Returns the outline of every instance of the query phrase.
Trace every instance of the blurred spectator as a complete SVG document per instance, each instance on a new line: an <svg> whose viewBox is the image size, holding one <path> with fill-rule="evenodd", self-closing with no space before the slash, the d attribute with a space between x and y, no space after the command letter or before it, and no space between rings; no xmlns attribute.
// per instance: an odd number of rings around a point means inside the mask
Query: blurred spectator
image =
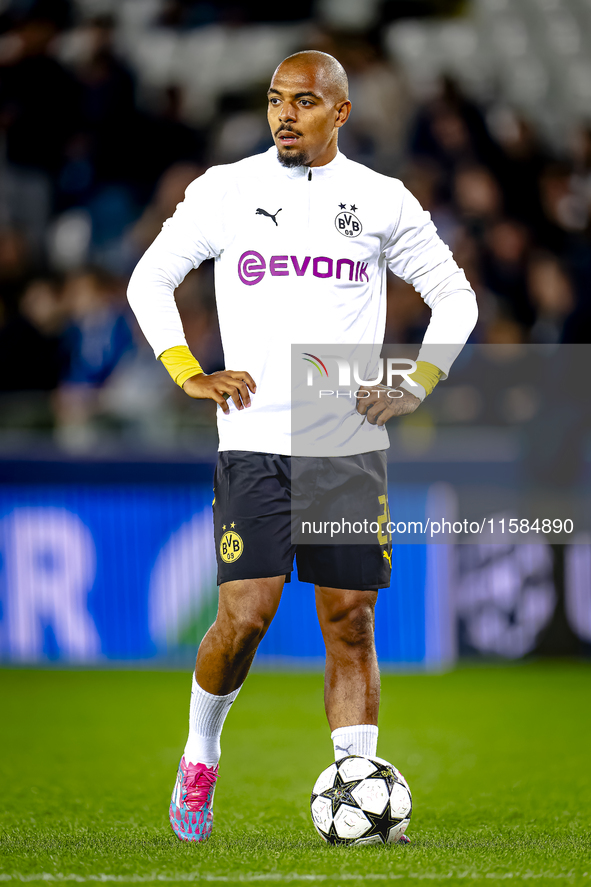
<svg viewBox="0 0 591 887"><path fill-rule="evenodd" d="M50 17L50 5L18 23L13 29L3 36L0 48L0 128L4 131L5 151L5 165L1 173L4 180L2 216L5 222L22 229L29 243L35 263L42 261L45 229L53 208L54 183L61 166L66 145L79 126L81 109L79 88L74 79L60 63L50 55L49 47L58 30L56 22Z"/></svg>
<svg viewBox="0 0 591 887"><path fill-rule="evenodd" d="M100 269L89 269L73 275L66 282L63 296L70 323L62 336L66 362L63 381L70 384L96 386L103 384L123 356L132 346L132 336L120 291L112 277Z"/></svg>
<svg viewBox="0 0 591 887"><path fill-rule="evenodd" d="M582 125L577 127L573 135L572 144L572 153L574 168L574 172L577 180L578 190L585 196L587 209L591 209L591 125Z"/></svg>
<svg viewBox="0 0 591 887"><path fill-rule="evenodd" d="M406 186L417 199L423 208L429 212L441 238L454 250L459 223L455 213L450 203L444 197L442 182L444 175L442 170L436 163L425 158L413 160L405 166L400 177Z"/></svg>
<svg viewBox="0 0 591 887"><path fill-rule="evenodd" d="M460 218L470 231L479 239L483 237L489 226L499 219L502 211L503 198L498 184L489 170L483 166L471 165L461 167L457 170L453 180L454 186L453 196L457 212Z"/></svg>
<svg viewBox="0 0 591 887"><path fill-rule="evenodd" d="M135 85L130 70L115 54L113 48L114 19L105 15L86 21L73 31L63 53L78 83L81 96L81 115L79 136L71 142L59 182L62 195L62 206L75 205L87 199L95 182L133 181L135 156L133 137L135 114Z"/></svg>
<svg viewBox="0 0 591 887"><path fill-rule="evenodd" d="M574 309L574 298L571 282L557 258L551 254L537 253L530 261L527 274L530 299L535 312L535 321L530 333L530 341L538 343L557 343L561 341L565 320Z"/></svg>
<svg viewBox="0 0 591 887"><path fill-rule="evenodd" d="M183 163L197 165L202 165L207 151L208 142L206 134L200 130L187 124L184 119L186 90L179 82L167 86L161 96L159 107L152 114L144 114L140 131L141 144L134 157L134 164L141 163L141 179L145 190L144 195L150 195L157 180L172 165ZM146 145L150 146L149 151L144 150ZM136 178L139 173L136 167Z"/></svg>
<svg viewBox="0 0 591 887"><path fill-rule="evenodd" d="M174 403L176 393L173 383L162 364L154 359L154 354L136 324L134 330L134 347L123 356L97 395L93 405L97 414L107 415L115 419L135 447L145 440L173 443L175 430Z"/></svg>
<svg viewBox="0 0 591 887"><path fill-rule="evenodd" d="M204 172L203 168L191 163L178 163L168 168L158 182L152 198L139 219L127 233L127 244L130 254L129 258L130 272L134 268L136 263L160 232L165 221L172 216L178 204L184 200L185 190L191 182Z"/></svg>
<svg viewBox="0 0 591 887"><path fill-rule="evenodd" d="M347 71L349 82L349 96L355 110L339 137L340 149L347 155L387 175L399 175L404 156L410 115L410 98L407 84L400 70L385 55L378 35L355 32L330 32L324 29L312 42L312 47L330 53L339 59Z"/></svg>
<svg viewBox="0 0 591 887"><path fill-rule="evenodd" d="M491 322L485 327L484 344L497 345L518 345L524 343L524 332L521 326L513 320L501 316Z"/></svg>
<svg viewBox="0 0 591 887"><path fill-rule="evenodd" d="M539 182L539 188L542 216L538 222L537 231L538 239L542 245L557 253L570 251L576 241L576 234L585 230L589 221L588 208L584 194L576 191L572 167L569 163L554 162L546 165L541 174Z"/></svg>
<svg viewBox="0 0 591 887"><path fill-rule="evenodd" d="M482 271L484 282L495 295L502 307L504 315L512 318L523 326L531 326L534 318L533 306L529 302L526 276L527 272L527 261L530 244L530 235L524 224L508 219L501 219L489 229L486 235L482 257Z"/></svg>
<svg viewBox="0 0 591 887"><path fill-rule="evenodd" d="M449 177L461 166L481 163L495 168L501 163L501 151L490 134L481 110L463 94L457 83L449 77L443 77L435 97L417 111L411 131L409 149L414 157L432 159Z"/></svg>
<svg viewBox="0 0 591 887"><path fill-rule="evenodd" d="M498 108L488 116L492 135L501 150L495 168L505 199L506 211L513 217L522 221L529 226L535 225L540 218L541 208L539 189L539 178L549 158L548 151L544 150L538 134L530 121L506 107Z"/></svg>
<svg viewBox="0 0 591 887"><path fill-rule="evenodd" d="M133 347L133 339L122 297L121 289L110 275L99 269L87 269L69 277L65 284L63 294L65 308L68 312L69 322L61 338L64 357L64 370L61 383L55 393L54 406L58 440L67 447L86 448L95 442L94 417L101 412L100 390L122 359Z"/></svg>
<svg viewBox="0 0 591 887"><path fill-rule="evenodd" d="M32 390L37 391L49 391L57 386L61 373L61 359L60 336L65 320L64 308L57 281L39 278L32 281L26 288L19 302L19 313L0 330L0 391Z"/></svg>
<svg viewBox="0 0 591 887"><path fill-rule="evenodd" d="M25 237L18 229L10 227L0 228L0 294L4 307L4 315L12 316L19 295L25 283L32 261Z"/></svg>
<svg viewBox="0 0 591 887"><path fill-rule="evenodd" d="M211 156L215 157L215 163L228 163L235 162L246 156L265 151L270 147L271 139L266 118L266 109L265 88L260 88L255 92L237 93L226 93L220 97L218 109L219 125L212 127L211 144Z"/></svg>

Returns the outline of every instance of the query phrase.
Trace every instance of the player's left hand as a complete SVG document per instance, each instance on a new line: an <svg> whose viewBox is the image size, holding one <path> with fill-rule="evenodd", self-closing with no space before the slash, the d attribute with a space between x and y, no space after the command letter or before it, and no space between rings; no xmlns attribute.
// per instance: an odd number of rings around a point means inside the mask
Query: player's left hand
<svg viewBox="0 0 591 887"><path fill-rule="evenodd" d="M383 426L391 417L407 415L415 411L421 403L420 399L403 388L389 388L385 386L361 387L357 393L357 410L360 414L365 416L368 422L373 425ZM392 391L392 397L387 393Z"/></svg>

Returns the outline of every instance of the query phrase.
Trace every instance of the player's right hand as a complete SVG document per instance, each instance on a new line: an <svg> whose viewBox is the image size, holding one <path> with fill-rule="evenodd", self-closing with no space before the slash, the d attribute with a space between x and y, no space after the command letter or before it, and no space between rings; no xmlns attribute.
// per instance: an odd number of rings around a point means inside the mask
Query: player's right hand
<svg viewBox="0 0 591 887"><path fill-rule="evenodd" d="M357 393L357 411L365 416L370 425L382 426L392 417L408 415L416 410L421 404L420 399L403 388L390 388L382 385L361 387ZM391 390L392 396L388 395Z"/></svg>
<svg viewBox="0 0 591 887"><path fill-rule="evenodd" d="M248 372L242 371L232 371L224 370L209 374L202 373L188 378L183 385L183 390L191 397L195 399L211 399L217 403L225 414L230 414L230 409L226 400L231 398L237 409L241 410L251 405L250 392L256 393L256 384Z"/></svg>

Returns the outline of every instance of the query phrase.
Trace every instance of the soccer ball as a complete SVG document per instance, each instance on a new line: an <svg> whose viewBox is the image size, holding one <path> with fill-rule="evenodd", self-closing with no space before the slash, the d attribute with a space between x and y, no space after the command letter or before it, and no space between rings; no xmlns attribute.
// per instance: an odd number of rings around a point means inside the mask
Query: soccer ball
<svg viewBox="0 0 591 887"><path fill-rule="evenodd" d="M311 796L311 813L314 825L322 838L330 844L385 844L399 841L409 824L412 808L412 799L408 784L402 775L392 764L378 757L351 755L333 763L318 777Z"/></svg>

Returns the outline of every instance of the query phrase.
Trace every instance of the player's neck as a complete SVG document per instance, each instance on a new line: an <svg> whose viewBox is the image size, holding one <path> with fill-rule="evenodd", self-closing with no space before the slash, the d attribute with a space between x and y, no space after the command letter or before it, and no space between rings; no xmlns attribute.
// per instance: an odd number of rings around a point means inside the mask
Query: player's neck
<svg viewBox="0 0 591 887"><path fill-rule="evenodd" d="M336 140L328 145L324 152L316 158L309 164L310 168L316 168L328 165L330 163L336 158L338 151L338 144Z"/></svg>

